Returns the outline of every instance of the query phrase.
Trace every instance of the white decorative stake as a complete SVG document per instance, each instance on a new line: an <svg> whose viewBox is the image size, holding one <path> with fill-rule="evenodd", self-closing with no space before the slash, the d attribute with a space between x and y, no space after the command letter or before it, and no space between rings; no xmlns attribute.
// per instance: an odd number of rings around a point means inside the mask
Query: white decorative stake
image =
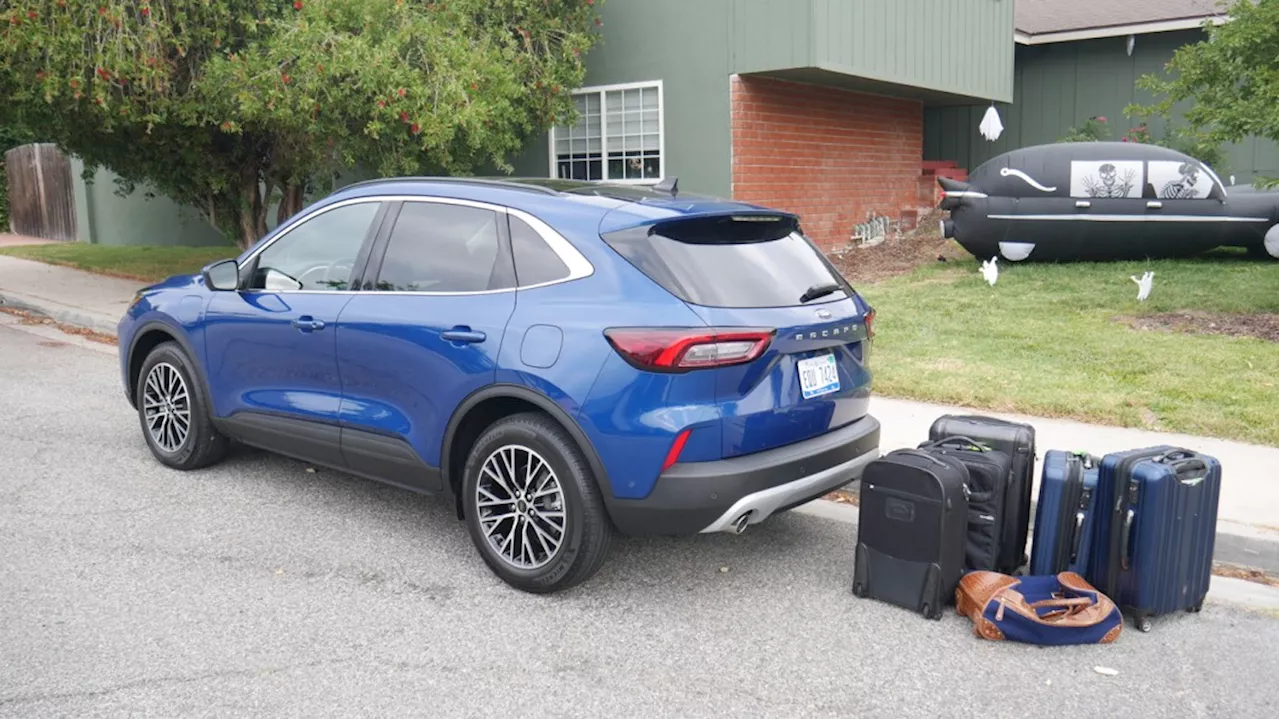
<svg viewBox="0 0 1280 719"><path fill-rule="evenodd" d="M989 285L993 287L996 283L998 278L997 256L993 256L991 259L983 262L980 268L980 272Z"/></svg>
<svg viewBox="0 0 1280 719"><path fill-rule="evenodd" d="M1148 271L1143 274L1140 280L1138 277L1131 276L1131 280L1138 284L1139 290L1137 297L1138 301L1144 301L1149 297L1152 287L1154 272Z"/></svg>
<svg viewBox="0 0 1280 719"><path fill-rule="evenodd" d="M1001 134L1004 129L998 113L993 103L987 110L979 126L980 134L990 141L995 141Z"/></svg>

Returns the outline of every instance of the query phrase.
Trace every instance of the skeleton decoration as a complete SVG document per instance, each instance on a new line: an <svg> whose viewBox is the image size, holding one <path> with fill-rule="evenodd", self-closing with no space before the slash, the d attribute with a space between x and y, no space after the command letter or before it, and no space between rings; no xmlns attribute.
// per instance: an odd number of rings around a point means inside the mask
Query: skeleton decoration
<svg viewBox="0 0 1280 719"><path fill-rule="evenodd" d="M1149 162L1150 181L1157 190L1159 197L1163 199L1199 199L1207 197L1212 185L1212 180L1201 177L1201 169L1196 162Z"/></svg>
<svg viewBox="0 0 1280 719"><path fill-rule="evenodd" d="M1072 161L1072 196L1108 199L1122 199L1140 196L1141 163L1119 161L1098 163L1081 161Z"/></svg>
<svg viewBox="0 0 1280 719"><path fill-rule="evenodd" d="M1154 273L1153 271L1146 271L1141 278L1130 276L1131 280L1138 284L1139 290L1137 297L1138 301L1145 301L1150 295L1152 288Z"/></svg>
<svg viewBox="0 0 1280 719"><path fill-rule="evenodd" d="M990 286L994 286L998 278L998 270L997 263L998 257L994 256L989 260L984 261L981 265L979 271Z"/></svg>

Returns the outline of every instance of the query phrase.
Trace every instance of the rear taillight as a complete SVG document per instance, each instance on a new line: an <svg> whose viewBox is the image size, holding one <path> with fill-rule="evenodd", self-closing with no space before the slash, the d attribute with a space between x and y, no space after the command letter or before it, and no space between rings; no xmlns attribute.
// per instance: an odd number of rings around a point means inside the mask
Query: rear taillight
<svg viewBox="0 0 1280 719"><path fill-rule="evenodd" d="M776 330L747 328L700 328L682 329L660 328L614 328L605 331L605 336L616 351L634 367L651 371L678 372L696 369L727 366L753 361L762 355L772 340Z"/></svg>
<svg viewBox="0 0 1280 719"><path fill-rule="evenodd" d="M875 309L870 309L864 314L868 340L872 339L874 335L873 324L876 314Z"/></svg>

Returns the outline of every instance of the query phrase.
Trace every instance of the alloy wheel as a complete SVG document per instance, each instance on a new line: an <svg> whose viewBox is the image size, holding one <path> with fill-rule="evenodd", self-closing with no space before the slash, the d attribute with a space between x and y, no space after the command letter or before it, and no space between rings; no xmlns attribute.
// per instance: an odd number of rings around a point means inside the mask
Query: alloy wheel
<svg viewBox="0 0 1280 719"><path fill-rule="evenodd" d="M554 558L564 541L566 524L564 495L559 480L551 467L536 451L521 445L506 445L494 451L484 462L481 468L474 501L482 533L490 546L503 561L514 567L527 570L542 567Z"/></svg>
<svg viewBox="0 0 1280 719"><path fill-rule="evenodd" d="M152 367L145 380L143 398L143 413L148 432L154 443L165 452L175 453L184 445L190 432L191 422L191 408L189 391L182 376L174 366L164 361Z"/></svg>

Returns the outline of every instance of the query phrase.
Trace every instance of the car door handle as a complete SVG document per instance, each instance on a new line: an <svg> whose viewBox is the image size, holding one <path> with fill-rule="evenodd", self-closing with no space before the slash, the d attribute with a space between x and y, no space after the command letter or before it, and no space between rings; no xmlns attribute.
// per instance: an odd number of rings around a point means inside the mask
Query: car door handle
<svg viewBox="0 0 1280 719"><path fill-rule="evenodd" d="M309 332L325 328L325 322L321 320L317 320L309 316L303 316L293 320L291 325L303 332Z"/></svg>
<svg viewBox="0 0 1280 719"><path fill-rule="evenodd" d="M468 326L458 326L441 333L441 338L447 341L458 343L477 343L484 342L487 336L484 332L471 330Z"/></svg>
<svg viewBox="0 0 1280 719"><path fill-rule="evenodd" d="M1163 205L1158 201L1148 201L1145 206L1149 209L1161 209Z"/></svg>
<svg viewBox="0 0 1280 719"><path fill-rule="evenodd" d="M1091 207L1091 202L1083 200L1079 200L1075 202L1075 208L1086 209Z"/></svg>

